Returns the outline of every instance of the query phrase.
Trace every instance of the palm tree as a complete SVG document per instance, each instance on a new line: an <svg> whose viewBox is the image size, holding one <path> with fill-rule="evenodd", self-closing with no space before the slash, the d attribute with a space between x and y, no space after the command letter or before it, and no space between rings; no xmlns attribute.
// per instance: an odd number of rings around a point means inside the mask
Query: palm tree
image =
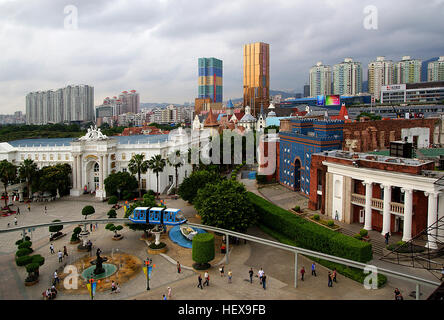
<svg viewBox="0 0 444 320"><path fill-rule="evenodd" d="M176 150L175 152L168 157L168 163L169 165L174 167L175 169L176 186L175 187L177 193L178 183L178 168L179 168L183 165L183 161L182 156L180 150ZM174 157L174 163L170 161L170 157L171 158Z"/></svg>
<svg viewBox="0 0 444 320"><path fill-rule="evenodd" d="M157 196L159 196L159 173L162 172L163 172L163 170L166 165L166 160L162 158L163 157L159 154L154 156L149 160L149 169L150 169L156 174L157 182Z"/></svg>
<svg viewBox="0 0 444 320"><path fill-rule="evenodd" d="M19 176L21 179L25 179L27 183L28 197L29 198L30 198L32 194L31 189L31 184L33 179L38 171L37 166L31 159L25 159L24 161L19 168Z"/></svg>
<svg viewBox="0 0 444 320"><path fill-rule="evenodd" d="M7 196L8 198L7 188L9 184L14 182L14 181L17 177L17 167L13 164L7 161L8 160L4 160L0 162L0 181L4 184L5 192L5 209L7 206Z"/></svg>
<svg viewBox="0 0 444 320"><path fill-rule="evenodd" d="M143 154L135 154L131 159L128 166L129 171L134 175L137 173L138 177L139 194L139 198L141 198L142 197L141 192L141 186L140 182L141 178L141 174L145 174L147 172L148 168L148 161L144 159L145 155Z"/></svg>

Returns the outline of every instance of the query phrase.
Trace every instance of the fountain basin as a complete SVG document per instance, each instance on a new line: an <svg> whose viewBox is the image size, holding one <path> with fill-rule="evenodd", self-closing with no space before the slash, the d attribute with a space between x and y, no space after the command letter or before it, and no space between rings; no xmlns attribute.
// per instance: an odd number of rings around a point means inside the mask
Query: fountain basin
<svg viewBox="0 0 444 320"><path fill-rule="evenodd" d="M112 275L116 272L117 272L118 267L113 264L109 264L105 263L101 266L105 269L105 272L98 274L94 274L94 271L96 267L97 266L93 265L87 268L83 271L81 275L83 279L87 280L91 278L96 279L103 279Z"/></svg>

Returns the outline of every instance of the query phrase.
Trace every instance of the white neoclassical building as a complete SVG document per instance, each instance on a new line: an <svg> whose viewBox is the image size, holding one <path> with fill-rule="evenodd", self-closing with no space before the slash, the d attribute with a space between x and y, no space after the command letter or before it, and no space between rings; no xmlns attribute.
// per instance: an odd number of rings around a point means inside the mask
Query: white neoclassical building
<svg viewBox="0 0 444 320"><path fill-rule="evenodd" d="M95 192L96 197L103 199L106 195L104 181L111 172L128 171L128 165L132 156L136 154L144 154L146 161L159 153L166 160L170 154L178 150L185 154L189 146L185 133L181 130L169 135L143 135L107 137L96 128L90 128L87 134L79 139L69 138L39 139L27 139L0 143L0 161L5 159L18 166L26 159L32 159L40 169L45 166L67 163L72 167L72 183L71 196L78 196L85 192ZM165 192L174 187L176 183L175 178L175 168L167 164L163 171L159 176L159 192ZM141 176L141 188L156 190L156 175L150 170ZM191 165L185 162L178 170L178 185L182 182L184 178L191 173Z"/></svg>

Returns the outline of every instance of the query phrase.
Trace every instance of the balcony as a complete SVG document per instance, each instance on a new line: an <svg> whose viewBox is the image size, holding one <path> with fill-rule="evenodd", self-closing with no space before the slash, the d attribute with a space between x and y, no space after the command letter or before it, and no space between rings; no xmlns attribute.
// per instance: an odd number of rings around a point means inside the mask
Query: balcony
<svg viewBox="0 0 444 320"><path fill-rule="evenodd" d="M404 213L404 204L394 202L390 202L390 213L392 214L399 215L403 215ZM366 202L365 199L365 195L356 194L352 194L351 199L351 203L357 205L365 207ZM381 199L372 198L371 201L371 208L375 210L382 211L383 211L383 200Z"/></svg>

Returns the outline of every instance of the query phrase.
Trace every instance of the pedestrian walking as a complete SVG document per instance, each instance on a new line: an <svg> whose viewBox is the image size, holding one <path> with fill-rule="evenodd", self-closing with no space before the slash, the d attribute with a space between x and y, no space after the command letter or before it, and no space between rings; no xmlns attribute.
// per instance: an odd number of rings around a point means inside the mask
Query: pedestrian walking
<svg viewBox="0 0 444 320"><path fill-rule="evenodd" d="M177 272L180 273L181 271L181 266L179 262L177 260Z"/></svg>
<svg viewBox="0 0 444 320"><path fill-rule="evenodd" d="M46 204L44 208L44 213L47 214L47 209Z"/></svg>
<svg viewBox="0 0 444 320"><path fill-rule="evenodd" d="M168 294L167 292L168 296L168 299L171 299L172 294L172 290L171 287L168 287Z"/></svg>
<svg viewBox="0 0 444 320"><path fill-rule="evenodd" d="M262 277L262 284L264 291L266 288L266 278L267 278L265 274L265 272Z"/></svg>
<svg viewBox="0 0 444 320"><path fill-rule="evenodd" d="M56 253L54 251L54 246L51 242L50 247L50 253L52 254Z"/></svg>
<svg viewBox="0 0 444 320"><path fill-rule="evenodd" d="M162 300L167 300L166 296L167 295L163 294Z"/></svg>
<svg viewBox="0 0 444 320"><path fill-rule="evenodd" d="M92 233L92 226L94 225L90 224L90 230Z"/></svg>
<svg viewBox="0 0 444 320"><path fill-rule="evenodd" d="M95 226L95 230L98 230L98 223L96 221Z"/></svg>
<svg viewBox="0 0 444 320"><path fill-rule="evenodd" d="M219 269L219 271L222 278L224 275L224 265L222 265Z"/></svg>
<svg viewBox="0 0 444 320"><path fill-rule="evenodd" d="M330 270L328 273L328 287L332 287L332 276Z"/></svg>
<svg viewBox="0 0 444 320"><path fill-rule="evenodd" d="M28 204L28 209L29 213L31 211L31 207L29 202Z"/></svg>
<svg viewBox="0 0 444 320"><path fill-rule="evenodd" d="M262 277L264 273L263 269L261 267L259 271L258 270L258 275L260 282L261 285L262 283Z"/></svg>
<svg viewBox="0 0 444 320"><path fill-rule="evenodd" d="M336 268L334 268L332 276L334 282L337 283L336 278L337 273Z"/></svg>
<svg viewBox="0 0 444 320"><path fill-rule="evenodd" d="M444 277L444 265L441 271L441 276L440 281L443 281Z"/></svg>
<svg viewBox="0 0 444 320"><path fill-rule="evenodd" d="M54 283L57 284L61 281L60 280L58 276L57 271L55 271L54 274Z"/></svg>
<svg viewBox="0 0 444 320"><path fill-rule="evenodd" d="M209 286L209 275L207 271L206 271L204 275L205 282L202 284L205 285Z"/></svg>
<svg viewBox="0 0 444 320"><path fill-rule="evenodd" d="M303 266L300 272L301 274L301 280L304 281L305 267Z"/></svg>
<svg viewBox="0 0 444 320"><path fill-rule="evenodd" d="M385 244L388 245L389 241L390 234L388 233L390 232L387 232L384 237L385 237Z"/></svg>
<svg viewBox="0 0 444 320"><path fill-rule="evenodd" d="M17 215L20 215L20 208L18 206L17 211Z"/></svg>
<svg viewBox="0 0 444 320"><path fill-rule="evenodd" d="M63 255L61 251L59 249L58 254L59 263L61 263L63 259Z"/></svg>
<svg viewBox="0 0 444 320"><path fill-rule="evenodd" d="M115 292L117 288L115 283L113 279L111 285L111 293L109 294L115 293Z"/></svg>
<svg viewBox="0 0 444 320"><path fill-rule="evenodd" d="M201 287L199 288L203 289L202 282L202 278L200 274L198 276L198 283L197 287Z"/></svg>
<svg viewBox="0 0 444 320"><path fill-rule="evenodd" d="M66 246L64 246L64 250L63 257L68 256L67 250Z"/></svg>
<svg viewBox="0 0 444 320"><path fill-rule="evenodd" d="M18 218L14 217L14 224L17 225L18 220L16 219Z"/></svg>
<svg viewBox="0 0 444 320"><path fill-rule="evenodd" d="M252 283L253 275L254 273L253 268L250 268L249 272L250 282L251 283Z"/></svg>
<svg viewBox="0 0 444 320"><path fill-rule="evenodd" d="M316 278L317 275L316 274L316 266L314 262L313 261L311 269L312 271L312 276L313 274Z"/></svg>
<svg viewBox="0 0 444 320"><path fill-rule="evenodd" d="M120 287L118 283L116 283L116 288L115 293L120 293Z"/></svg>
<svg viewBox="0 0 444 320"><path fill-rule="evenodd" d="M232 283L232 273L231 268L228 272L228 283Z"/></svg>

